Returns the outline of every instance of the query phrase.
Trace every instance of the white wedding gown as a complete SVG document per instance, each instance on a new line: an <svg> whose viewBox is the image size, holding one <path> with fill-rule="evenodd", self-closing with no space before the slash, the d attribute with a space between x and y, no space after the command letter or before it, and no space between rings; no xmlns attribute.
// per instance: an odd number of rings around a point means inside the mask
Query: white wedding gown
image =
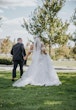
<svg viewBox="0 0 76 110"><path fill-rule="evenodd" d="M51 60L49 55L47 54L41 54L41 42L39 38L35 38L34 47L33 55L32 58L32 62L27 71L23 73L22 77L20 79L13 83L13 86L18 87L25 87L23 86L30 84L30 85L34 85L45 86L43 85L47 86L50 86L57 85L57 86L61 84L61 83L54 68Z"/></svg>

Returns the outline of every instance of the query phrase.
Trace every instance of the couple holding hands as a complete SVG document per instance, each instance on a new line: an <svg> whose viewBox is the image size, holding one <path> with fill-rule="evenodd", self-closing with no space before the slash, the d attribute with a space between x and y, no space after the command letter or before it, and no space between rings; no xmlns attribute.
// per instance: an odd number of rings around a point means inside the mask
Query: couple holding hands
<svg viewBox="0 0 76 110"><path fill-rule="evenodd" d="M16 76L16 69L19 63L20 69L20 79L19 79L13 83L13 86L16 87L24 87L24 86L29 84L31 85L46 86L51 86L55 85L57 86L61 84L61 83L55 70L52 63L50 56L47 54L46 49L44 44L41 40L39 36L37 37L35 37L34 41L34 45L31 46L30 49L26 55L26 52L24 48L24 46L22 42L22 39L20 38L17 39L17 44L15 44L12 48L11 53L13 57L13 62L14 62L13 66L12 77L12 81L14 81ZM24 59L25 61L29 58L28 57L32 52L32 62L30 66L28 68L26 72L23 72Z"/></svg>

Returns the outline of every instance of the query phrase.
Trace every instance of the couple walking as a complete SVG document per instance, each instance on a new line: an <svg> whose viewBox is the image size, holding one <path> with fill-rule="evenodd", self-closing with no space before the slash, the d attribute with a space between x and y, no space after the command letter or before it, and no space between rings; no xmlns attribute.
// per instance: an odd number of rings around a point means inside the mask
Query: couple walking
<svg viewBox="0 0 76 110"><path fill-rule="evenodd" d="M12 81L14 81L14 79L16 76L16 69L19 63L20 69L20 79L13 83L13 86L18 87L24 87L24 86L29 84L32 85L45 86L43 85L48 86L50 86L57 85L57 86L61 84L61 83L53 66L50 56L47 54L45 46L43 42L41 42L40 37L35 37L34 41L34 45L33 48L31 47L28 53L27 52L27 56L24 48L24 47L22 43L22 39L20 38L17 39L18 43L14 45L11 51L11 53L13 56L14 65L12 75ZM23 73L23 69L24 59L25 61L32 52L32 62L28 69L27 70L27 71Z"/></svg>

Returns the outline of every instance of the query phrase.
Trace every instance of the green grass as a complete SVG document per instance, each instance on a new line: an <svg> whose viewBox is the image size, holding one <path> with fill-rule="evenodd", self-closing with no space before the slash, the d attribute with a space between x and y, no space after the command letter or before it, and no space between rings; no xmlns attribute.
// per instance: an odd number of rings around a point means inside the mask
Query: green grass
<svg viewBox="0 0 76 110"><path fill-rule="evenodd" d="M0 72L0 110L76 110L76 73L58 73L58 77L59 75L61 82L62 80L62 85L58 86L54 86L48 87L42 86L44 87L34 86L28 85L24 87L20 88L12 87L11 76L11 72ZM19 72L18 75L17 77L19 77Z"/></svg>

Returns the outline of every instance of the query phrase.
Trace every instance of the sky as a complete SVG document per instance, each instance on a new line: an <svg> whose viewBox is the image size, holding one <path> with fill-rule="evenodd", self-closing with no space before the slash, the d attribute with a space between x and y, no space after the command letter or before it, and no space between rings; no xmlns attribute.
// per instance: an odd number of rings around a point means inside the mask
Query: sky
<svg viewBox="0 0 76 110"><path fill-rule="evenodd" d="M10 36L10 38L13 42L14 38L15 40L19 37L21 37L23 40L24 44L26 44L28 40L28 39L32 39L34 37L28 33L25 29L21 27L21 24L23 24L23 19L24 17L27 21L31 15L32 12L33 14L34 9L39 5L41 5L41 0L36 1L38 0L0 0L0 17L4 18L2 20L2 25L0 29L0 39L7 37L5 36ZM74 12L74 10L76 7L76 0L66 0L65 4L62 8L58 14L58 17L62 19L63 22L67 21L65 20L69 21ZM75 28L73 24L71 23L69 27L68 32L70 32L72 34L74 32Z"/></svg>

